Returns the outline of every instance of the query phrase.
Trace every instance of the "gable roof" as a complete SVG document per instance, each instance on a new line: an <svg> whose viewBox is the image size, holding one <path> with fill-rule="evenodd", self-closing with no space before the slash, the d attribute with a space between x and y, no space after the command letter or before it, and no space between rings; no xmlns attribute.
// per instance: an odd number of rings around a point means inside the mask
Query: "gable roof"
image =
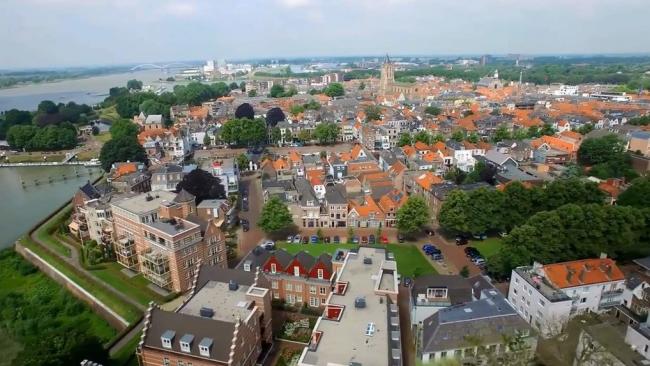
<svg viewBox="0 0 650 366"><path fill-rule="evenodd" d="M611 258L596 258L551 264L543 266L543 270L547 278L556 286L560 288L567 288L579 286L595 284L612 281L624 280L624 275Z"/></svg>
<svg viewBox="0 0 650 366"><path fill-rule="evenodd" d="M411 290L412 295L415 299L418 294L426 294L428 288L434 287L439 288L446 288L448 292L448 297L450 300L452 305L460 304L472 301L472 287L469 280L459 275L449 275L429 274L427 275L420 276L413 280L413 286Z"/></svg>

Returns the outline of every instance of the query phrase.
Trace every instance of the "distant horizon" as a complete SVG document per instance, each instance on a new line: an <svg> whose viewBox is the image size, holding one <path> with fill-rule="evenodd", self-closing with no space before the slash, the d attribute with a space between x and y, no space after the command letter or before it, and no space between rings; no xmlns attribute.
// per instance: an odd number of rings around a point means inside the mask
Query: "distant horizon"
<svg viewBox="0 0 650 366"><path fill-rule="evenodd" d="M511 52L507 53L469 53L447 54L397 54L389 53L358 55L321 55L317 56L313 55L299 56L261 56L245 58L229 58L207 57L202 59L186 60L157 60L153 61L149 60L141 61L119 62L111 64L76 64L60 65L25 67L4 67L0 66L0 72L41 71L75 69L112 68L127 67L136 65L151 64L190 63L204 63L209 60L213 60L217 61L223 59L228 62L252 62L270 60L297 61L302 60L314 62L327 59L358 58L382 58L386 56L397 59L406 58L445 58L454 59L466 57L469 58L479 58L483 56L487 56L501 58L517 55L526 59L544 57L571 58L606 57L634 58L645 57L650 57L650 51L646 52L606 53L540 53L536 54Z"/></svg>

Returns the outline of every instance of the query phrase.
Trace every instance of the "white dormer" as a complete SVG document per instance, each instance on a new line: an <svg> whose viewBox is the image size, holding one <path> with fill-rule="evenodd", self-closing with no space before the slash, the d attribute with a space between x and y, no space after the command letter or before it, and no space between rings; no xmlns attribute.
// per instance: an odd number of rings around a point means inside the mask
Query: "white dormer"
<svg viewBox="0 0 650 366"><path fill-rule="evenodd" d="M175 331L171 330L166 330L161 336L161 343L163 348L170 349L172 348L172 343L175 336Z"/></svg>
<svg viewBox="0 0 650 366"><path fill-rule="evenodd" d="M180 347L182 352L190 353L191 351L191 345L194 338L195 337L191 334L185 334L180 340Z"/></svg>
<svg viewBox="0 0 650 366"><path fill-rule="evenodd" d="M199 344L199 351L200 355L206 357L210 357L210 350L213 343L213 339L205 337L207 338L203 338Z"/></svg>

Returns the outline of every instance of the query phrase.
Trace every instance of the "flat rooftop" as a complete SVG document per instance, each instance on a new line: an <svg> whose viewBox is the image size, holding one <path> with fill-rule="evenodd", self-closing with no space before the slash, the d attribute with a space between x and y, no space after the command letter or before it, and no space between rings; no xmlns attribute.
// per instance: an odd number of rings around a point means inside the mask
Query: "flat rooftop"
<svg viewBox="0 0 650 366"><path fill-rule="evenodd" d="M115 206L135 214L142 214L157 210L164 201L172 201L176 197L176 193L165 191L152 191L135 196L123 199L113 203Z"/></svg>
<svg viewBox="0 0 650 366"><path fill-rule="evenodd" d="M174 219L173 221L169 220L158 220L150 223L142 224L146 227L151 227L171 236L175 236L182 233L187 232L196 228L199 228L199 225L189 221L181 219Z"/></svg>
<svg viewBox="0 0 650 366"><path fill-rule="evenodd" d="M210 308L213 312L211 319L229 322L234 322L239 318L245 320L251 312L252 308L252 301L247 300L246 296L249 286L243 285L239 285L237 290L230 290L228 283L213 281L208 281L178 312L184 314L196 316L201 316L201 308Z"/></svg>
<svg viewBox="0 0 650 366"><path fill-rule="evenodd" d="M572 299L559 289L554 286L543 276L539 275L534 271L532 266L516 267L515 272L521 276L527 283L535 288L549 301L554 302L567 301Z"/></svg>
<svg viewBox="0 0 650 366"><path fill-rule="evenodd" d="M391 346L391 317L387 296L377 295L374 291L378 280L383 282L385 274L378 279L382 265L386 260L386 250L362 247L357 254L350 252L338 280L350 282L346 292L343 296L332 294L329 304L345 306L340 321L321 319L316 330L323 332L322 336L315 351L307 350L304 356L303 362L311 365L326 366L330 363L334 364L347 365L355 362L361 365L390 365ZM356 298L365 298L366 305L363 309L354 307ZM376 327L372 336L366 335L366 330L371 322ZM371 260L371 264L364 264L366 258ZM399 325L398 313L394 314ZM393 261L386 263L393 265Z"/></svg>

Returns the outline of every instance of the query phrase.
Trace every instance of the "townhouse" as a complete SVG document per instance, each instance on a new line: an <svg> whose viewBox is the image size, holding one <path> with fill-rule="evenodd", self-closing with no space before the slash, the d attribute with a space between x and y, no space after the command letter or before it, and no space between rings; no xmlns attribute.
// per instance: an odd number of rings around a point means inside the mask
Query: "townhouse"
<svg viewBox="0 0 650 366"><path fill-rule="evenodd" d="M165 365L248 366L258 365L272 346L272 318L271 292L265 279L257 273L202 266L197 269L189 295L175 311L166 311L152 304L145 314L141 339L136 349L138 363L143 366Z"/></svg>

